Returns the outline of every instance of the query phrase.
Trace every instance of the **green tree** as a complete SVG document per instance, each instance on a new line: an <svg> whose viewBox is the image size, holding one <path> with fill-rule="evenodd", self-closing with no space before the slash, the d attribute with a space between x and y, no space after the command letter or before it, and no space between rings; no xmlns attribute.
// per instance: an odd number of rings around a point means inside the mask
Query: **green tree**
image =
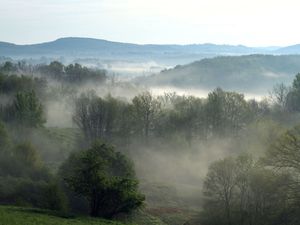
<svg viewBox="0 0 300 225"><path fill-rule="evenodd" d="M224 102L224 93L222 89L218 88L216 90L208 94L207 104L206 105L205 109L207 121L207 129L211 131L212 135L220 135L224 133L224 124L223 115L222 102Z"/></svg>
<svg viewBox="0 0 300 225"><path fill-rule="evenodd" d="M54 74L52 75L56 78L61 78L62 74L63 76L64 70L64 65L61 63L57 61L54 61L50 63L48 67L49 73Z"/></svg>
<svg viewBox="0 0 300 225"><path fill-rule="evenodd" d="M279 169L291 169L295 171L300 174L300 126L297 126L287 131L283 134L276 140L274 142L270 147L267 152L267 156L265 158L267 164Z"/></svg>
<svg viewBox="0 0 300 225"><path fill-rule="evenodd" d="M240 130L249 122L250 114L250 109L247 103L244 98L245 95L234 92L226 92L219 88L217 89L210 93L209 93L206 106L206 114L207 124L208 130L210 130L212 135L222 136L230 134L233 135L237 135Z"/></svg>
<svg viewBox="0 0 300 225"><path fill-rule="evenodd" d="M0 154L7 150L6 148L8 148L10 143L9 137L6 129L4 124L0 121Z"/></svg>
<svg viewBox="0 0 300 225"><path fill-rule="evenodd" d="M106 71L104 70L98 70L90 69L77 63L73 64L71 64L65 67L65 70L66 80L70 82L80 83L88 81L88 80L96 82L104 82L106 79Z"/></svg>
<svg viewBox="0 0 300 225"><path fill-rule="evenodd" d="M17 70L17 69L16 65L9 61L6 61L2 67L0 67L0 71L6 72L7 73L16 72Z"/></svg>
<svg viewBox="0 0 300 225"><path fill-rule="evenodd" d="M199 136L205 139L206 137L205 123L203 119L204 117L204 105L202 99L191 96L187 97L183 96L184 97L178 97L177 101L173 102L173 110L170 111L169 116L169 120L170 126L172 130L168 130L167 132L171 132L178 131L183 134L190 147L191 145L192 139Z"/></svg>
<svg viewBox="0 0 300 225"><path fill-rule="evenodd" d="M294 111L299 112L300 110L300 73L298 73L295 77L293 81L292 88L292 89L287 95L287 107L290 111Z"/></svg>
<svg viewBox="0 0 300 225"><path fill-rule="evenodd" d="M24 126L27 127L40 127L46 122L42 105L39 101L39 100L34 91L30 91L32 92L20 92L16 94L15 98L11 107L10 108L8 117L9 115L9 120L16 123L18 125Z"/></svg>
<svg viewBox="0 0 300 225"><path fill-rule="evenodd" d="M86 198L90 204L90 215L95 217L99 216L101 217L110 218L119 213L127 213L141 206L145 197L138 193L138 183L135 177L132 163L123 155L121 153L115 152L113 148L104 143L95 142L90 149L72 154L68 160L63 165L60 170L60 173L68 187L76 193Z"/></svg>

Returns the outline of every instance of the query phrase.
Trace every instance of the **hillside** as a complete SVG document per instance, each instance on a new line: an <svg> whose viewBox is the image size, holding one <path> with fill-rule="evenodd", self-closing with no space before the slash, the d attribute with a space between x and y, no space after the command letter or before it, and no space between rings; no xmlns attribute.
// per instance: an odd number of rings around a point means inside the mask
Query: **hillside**
<svg viewBox="0 0 300 225"><path fill-rule="evenodd" d="M85 225L89 224L90 225L124 225L123 223L119 222L112 221L100 219L95 219L86 217L74 218L64 218L56 216L50 212L42 210L29 209L14 207L8 207L0 206L0 225Z"/></svg>
<svg viewBox="0 0 300 225"><path fill-rule="evenodd" d="M137 82L149 86L171 86L181 88L199 88L209 90L219 87L230 90L246 92L261 93L265 94L272 88L274 84L282 82L286 83L290 83L295 75L300 71L300 56L295 55L291 56L285 55L280 56L264 55L249 55L247 56L225 56L197 61L187 65L181 66L177 66L173 69L162 71L161 73L147 77L139 78L138 77Z"/></svg>
<svg viewBox="0 0 300 225"><path fill-rule="evenodd" d="M0 206L0 225L165 225L170 224L174 225L181 224L191 217L189 214L187 215L181 212L181 210L175 211L175 209L171 210L172 209L150 209L148 213L144 212L139 212L135 213L129 221L123 222L112 220L107 220L99 218L83 217L85 216L77 217L61 217L57 212L39 209L28 208L24 208L12 206ZM165 223L158 217L160 217L172 223ZM150 215L152 214L156 216ZM135 222L128 222L133 221Z"/></svg>

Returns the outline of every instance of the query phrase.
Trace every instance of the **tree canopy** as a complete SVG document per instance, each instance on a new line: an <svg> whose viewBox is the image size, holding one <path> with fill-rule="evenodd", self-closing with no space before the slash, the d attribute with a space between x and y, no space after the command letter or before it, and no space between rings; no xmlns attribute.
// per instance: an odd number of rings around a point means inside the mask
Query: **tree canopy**
<svg viewBox="0 0 300 225"><path fill-rule="evenodd" d="M138 183L136 179L132 164L125 156L118 152L115 152L111 146L101 142L95 142L89 149L72 154L68 160L61 168L61 175L69 188L78 194L87 198L90 204L90 215L110 218L119 213L130 212L143 204L144 196L138 193Z"/></svg>

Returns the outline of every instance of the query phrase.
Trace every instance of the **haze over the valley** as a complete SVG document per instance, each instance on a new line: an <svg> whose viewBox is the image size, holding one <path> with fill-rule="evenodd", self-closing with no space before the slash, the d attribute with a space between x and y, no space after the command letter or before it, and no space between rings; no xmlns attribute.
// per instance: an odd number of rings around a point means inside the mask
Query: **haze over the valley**
<svg viewBox="0 0 300 225"><path fill-rule="evenodd" d="M58 225L67 224L90 225L300 225L300 57L299 0L209 0L26 0L0 0L0 225Z"/></svg>

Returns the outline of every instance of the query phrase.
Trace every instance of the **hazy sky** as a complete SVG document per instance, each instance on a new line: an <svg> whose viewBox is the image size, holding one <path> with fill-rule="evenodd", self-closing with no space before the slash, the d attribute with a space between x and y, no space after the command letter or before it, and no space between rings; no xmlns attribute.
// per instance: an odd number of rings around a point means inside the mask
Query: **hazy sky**
<svg viewBox="0 0 300 225"><path fill-rule="evenodd" d="M189 43L245 44L250 46L285 45L300 43L300 29L299 25L300 17L299 9L300 5L300 0L184 0L180 1L174 0L0 0L0 41L5 41L17 43L35 43L53 40L61 37L74 36L98 38L124 42L143 43L176 43L180 44Z"/></svg>

